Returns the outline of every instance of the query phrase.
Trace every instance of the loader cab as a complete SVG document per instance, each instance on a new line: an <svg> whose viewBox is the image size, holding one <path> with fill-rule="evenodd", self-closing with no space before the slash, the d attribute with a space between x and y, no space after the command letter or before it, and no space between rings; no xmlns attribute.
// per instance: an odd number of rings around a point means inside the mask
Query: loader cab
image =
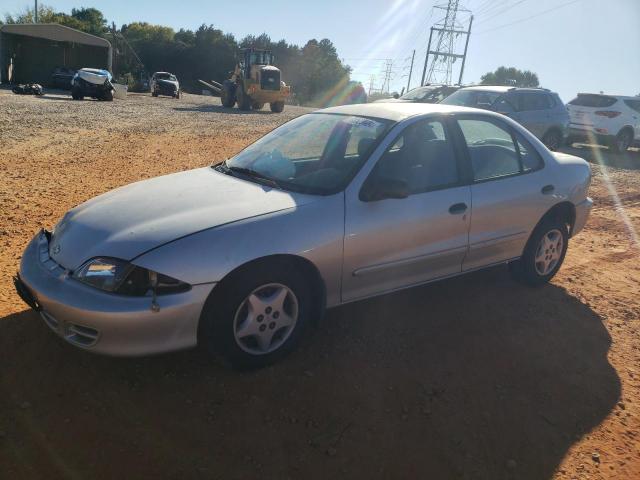
<svg viewBox="0 0 640 480"><path fill-rule="evenodd" d="M265 66L272 65L273 61L273 56L270 50L251 49L244 49L242 57L242 68L244 73L244 77L248 79L255 77L255 73L261 70L261 67Z"/></svg>

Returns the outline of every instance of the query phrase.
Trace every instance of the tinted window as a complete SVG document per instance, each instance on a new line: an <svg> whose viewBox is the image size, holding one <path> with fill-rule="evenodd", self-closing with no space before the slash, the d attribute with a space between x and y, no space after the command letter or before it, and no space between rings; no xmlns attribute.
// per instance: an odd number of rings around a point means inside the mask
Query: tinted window
<svg viewBox="0 0 640 480"><path fill-rule="evenodd" d="M484 90L470 90L462 89L453 93L440 102L443 104L463 106L483 108L489 108L498 98L502 96L502 92L496 92Z"/></svg>
<svg viewBox="0 0 640 480"><path fill-rule="evenodd" d="M478 181L510 175L520 173L519 151L513 141L510 131L490 121L477 119L459 119L459 124L467 144L475 180Z"/></svg>
<svg viewBox="0 0 640 480"><path fill-rule="evenodd" d="M410 193L414 194L444 187L458 183L459 177L457 165L453 147L447 135L444 125L438 121L421 121L406 128L380 159L372 175L376 177L386 177L407 182Z"/></svg>
<svg viewBox="0 0 640 480"><path fill-rule="evenodd" d="M591 94L579 94L578 97L569 102L569 105L589 107L598 108L609 107L615 104L617 100L616 98L603 95Z"/></svg>
<svg viewBox="0 0 640 480"><path fill-rule="evenodd" d="M543 93L529 92L522 92L518 94L519 104L519 110L524 111L543 110L551 108L547 94Z"/></svg>
<svg viewBox="0 0 640 480"><path fill-rule="evenodd" d="M505 97L500 97L493 105L492 110L502 113L511 113L516 110L511 100Z"/></svg>
<svg viewBox="0 0 640 480"><path fill-rule="evenodd" d="M640 100L625 100L624 103L635 111L640 113Z"/></svg>

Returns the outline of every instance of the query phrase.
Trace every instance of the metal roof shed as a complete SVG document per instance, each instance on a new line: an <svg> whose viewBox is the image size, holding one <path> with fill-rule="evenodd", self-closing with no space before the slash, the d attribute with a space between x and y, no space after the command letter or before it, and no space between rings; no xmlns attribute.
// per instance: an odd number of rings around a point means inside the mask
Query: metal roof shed
<svg viewBox="0 0 640 480"><path fill-rule="evenodd" d="M74 69L89 67L111 70L112 62L112 48L110 43L105 39L58 24L10 24L0 26L0 83L11 80L15 83L37 82L45 84L49 83L52 72L57 67L66 67ZM8 78L10 69L12 73L12 79Z"/></svg>

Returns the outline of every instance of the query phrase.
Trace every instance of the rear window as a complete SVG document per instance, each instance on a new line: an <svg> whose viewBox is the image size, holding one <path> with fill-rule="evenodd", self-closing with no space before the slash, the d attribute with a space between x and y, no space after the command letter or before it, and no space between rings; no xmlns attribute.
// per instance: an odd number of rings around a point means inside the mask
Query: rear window
<svg viewBox="0 0 640 480"><path fill-rule="evenodd" d="M640 113L640 99L638 100L625 100L624 103L635 111Z"/></svg>
<svg viewBox="0 0 640 480"><path fill-rule="evenodd" d="M569 102L569 105L588 107L598 108L609 107L613 105L617 102L617 98L603 95L589 94L584 95L580 95L576 98Z"/></svg>

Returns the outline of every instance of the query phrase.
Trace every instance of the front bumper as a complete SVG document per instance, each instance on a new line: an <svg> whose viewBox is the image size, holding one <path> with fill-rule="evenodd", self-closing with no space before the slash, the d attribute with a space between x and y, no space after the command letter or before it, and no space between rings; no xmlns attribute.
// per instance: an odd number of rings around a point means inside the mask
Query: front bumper
<svg viewBox="0 0 640 480"><path fill-rule="evenodd" d="M588 197L584 200L576 205L576 215L574 225L571 231L571 235L572 237L576 235L584 228L593 205L593 200Z"/></svg>
<svg viewBox="0 0 640 480"><path fill-rule="evenodd" d="M98 353L119 356L138 356L173 351L192 347L197 344L197 329L202 308L214 284L195 285L187 292L157 297L158 311L151 310L151 297L134 297L108 293L86 285L72 278L66 270L49 257L47 236L43 230L34 237L27 247L22 258L16 287L21 297L40 314L47 325L59 336L75 346Z"/></svg>

